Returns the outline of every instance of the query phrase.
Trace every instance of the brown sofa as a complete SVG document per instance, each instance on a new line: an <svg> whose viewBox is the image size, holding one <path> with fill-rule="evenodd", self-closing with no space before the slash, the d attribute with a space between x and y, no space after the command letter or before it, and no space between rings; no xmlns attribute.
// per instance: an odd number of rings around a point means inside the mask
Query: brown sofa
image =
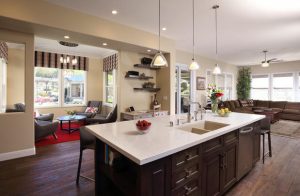
<svg viewBox="0 0 300 196"><path fill-rule="evenodd" d="M278 101L273 101L253 100L231 100L227 101L224 101L223 104L225 108L226 106L230 110L234 112L247 113L253 113L253 110L258 109L270 108L274 111L276 111L280 112L279 115L280 119L293 120L300 121L300 102L296 102Z"/></svg>

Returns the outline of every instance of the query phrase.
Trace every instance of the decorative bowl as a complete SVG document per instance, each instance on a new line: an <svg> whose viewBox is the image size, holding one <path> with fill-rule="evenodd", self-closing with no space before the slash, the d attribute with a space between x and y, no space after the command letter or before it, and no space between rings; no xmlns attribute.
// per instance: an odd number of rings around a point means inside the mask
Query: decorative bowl
<svg viewBox="0 0 300 196"><path fill-rule="evenodd" d="M148 132L151 125L151 123L145 120L140 120L136 123L136 127L137 129L140 133L144 133L143 134Z"/></svg>

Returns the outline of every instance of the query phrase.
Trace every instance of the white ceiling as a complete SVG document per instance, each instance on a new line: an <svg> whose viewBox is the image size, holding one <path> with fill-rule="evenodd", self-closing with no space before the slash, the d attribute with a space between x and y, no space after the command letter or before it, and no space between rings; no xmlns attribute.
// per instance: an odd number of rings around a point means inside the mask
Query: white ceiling
<svg viewBox="0 0 300 196"><path fill-rule="evenodd" d="M257 64L263 60L263 54L260 52L265 49L269 50L269 58L275 57L287 61L300 60L300 0L224 0L219 2L220 7L219 12L219 59L229 63L240 65L246 65ZM157 33L158 7L158 0L154 1L144 0L69 0L47 0L48 2L53 3L85 13L93 15L153 33ZM167 27L167 31L163 31L162 35L176 40L177 49L188 51L192 51L192 0L161 0L162 8L162 27ZM216 2L212 0L195 0L196 53L205 57L214 58L215 45L214 12L211 8ZM114 9L118 10L118 14L113 16L110 12Z"/></svg>
<svg viewBox="0 0 300 196"><path fill-rule="evenodd" d="M39 37L35 37L35 50L39 50L42 51L59 53L79 56L83 56L97 58L103 58L113 54L117 52L116 51L104 48L97 47L80 44L79 45L78 47L67 47L59 44L57 40L48 39ZM68 40L64 40L62 41L66 41Z"/></svg>

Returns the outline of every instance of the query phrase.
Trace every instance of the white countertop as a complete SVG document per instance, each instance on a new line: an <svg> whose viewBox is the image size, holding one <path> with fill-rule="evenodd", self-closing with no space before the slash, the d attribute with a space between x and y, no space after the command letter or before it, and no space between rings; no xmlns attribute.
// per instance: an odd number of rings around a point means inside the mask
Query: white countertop
<svg viewBox="0 0 300 196"><path fill-rule="evenodd" d="M136 129L136 125L137 120L131 121L127 121L105 124L87 126L87 130L99 139L118 151L131 160L140 165L142 165L159 159L212 139L262 119L266 116L262 115L237 113L232 112L229 117L220 117L208 111L203 116L203 120L211 121L228 124L230 125L201 135L181 130L180 127L199 123L200 120L191 122L187 124L176 126L176 118L180 117L182 118L186 118L186 114L174 116L159 117L146 119L152 123L149 132L145 134L140 134ZM170 121L174 121L174 126L170 127Z"/></svg>

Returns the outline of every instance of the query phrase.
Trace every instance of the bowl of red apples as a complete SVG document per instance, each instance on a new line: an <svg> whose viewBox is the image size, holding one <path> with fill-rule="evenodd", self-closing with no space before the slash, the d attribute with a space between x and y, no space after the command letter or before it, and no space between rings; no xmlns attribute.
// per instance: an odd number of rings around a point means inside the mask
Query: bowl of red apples
<svg viewBox="0 0 300 196"><path fill-rule="evenodd" d="M145 120L138 120L138 122L136 124L137 130L141 133L147 133L150 126L151 126L151 122L149 122Z"/></svg>

